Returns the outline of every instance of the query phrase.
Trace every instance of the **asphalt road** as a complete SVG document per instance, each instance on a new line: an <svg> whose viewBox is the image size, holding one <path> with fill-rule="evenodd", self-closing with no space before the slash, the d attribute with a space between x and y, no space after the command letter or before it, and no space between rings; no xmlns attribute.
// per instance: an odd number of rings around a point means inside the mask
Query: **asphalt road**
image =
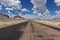
<svg viewBox="0 0 60 40"><path fill-rule="evenodd" d="M43 24L30 21L26 27L27 28L23 29L24 32L22 36L19 40L60 40L60 33L59 29L57 29L49 25L50 26Z"/></svg>
<svg viewBox="0 0 60 40"><path fill-rule="evenodd" d="M3 28L0 29L0 40L17 40L22 36L23 32L24 31L20 31L17 29L22 29L23 27L27 27L25 26L29 23L28 22L24 22L22 23L10 26Z"/></svg>
<svg viewBox="0 0 60 40"><path fill-rule="evenodd" d="M7 27L0 29L0 40L60 40L60 29L52 27L52 26L47 25L39 23L37 23L32 21L29 21L25 22L18 24Z"/></svg>

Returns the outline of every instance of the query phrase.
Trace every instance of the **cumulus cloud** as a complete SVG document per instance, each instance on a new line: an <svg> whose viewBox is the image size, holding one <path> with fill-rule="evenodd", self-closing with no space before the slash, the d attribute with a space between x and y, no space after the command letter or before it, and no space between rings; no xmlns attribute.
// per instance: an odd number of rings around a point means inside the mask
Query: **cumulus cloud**
<svg viewBox="0 0 60 40"><path fill-rule="evenodd" d="M37 14L39 16L44 16L51 15L49 13L51 12L47 9L46 4L47 0L31 0L31 1L33 4L34 5L32 9L33 10L33 14Z"/></svg>
<svg viewBox="0 0 60 40"><path fill-rule="evenodd" d="M58 11L55 11L56 15L56 17L60 17L60 10L56 10Z"/></svg>
<svg viewBox="0 0 60 40"><path fill-rule="evenodd" d="M33 15L29 14L26 14L22 16L26 19L30 19L39 18L37 16L32 14Z"/></svg>
<svg viewBox="0 0 60 40"><path fill-rule="evenodd" d="M22 15L23 16L26 18L30 19L37 18L38 15L39 16L44 16L51 15L48 13L50 13L48 9L45 7L47 6L45 6L47 1L45 0L31 0L32 4L34 5L32 9L33 10L33 14L37 14L37 16L36 15L26 14L27 15ZM28 12L30 11L25 8L22 9L22 6L20 1L18 0L0 0L0 3L6 7L7 7L6 10L20 10L20 11L24 12ZM8 11L8 15L11 17L15 16L10 12L12 11ZM21 15L20 13L22 12L20 12L18 15Z"/></svg>
<svg viewBox="0 0 60 40"><path fill-rule="evenodd" d="M7 15L11 18L13 18L15 15L10 12L12 11L8 11L8 14Z"/></svg>
<svg viewBox="0 0 60 40"><path fill-rule="evenodd" d="M0 10L2 10L2 5L0 5Z"/></svg>
<svg viewBox="0 0 60 40"><path fill-rule="evenodd" d="M11 18L13 18L15 16L11 11L11 10L17 12L18 15L22 16L22 12L28 12L30 11L25 8L22 8L22 5L20 0L0 0L0 3L6 7L6 8L4 9L8 11L7 15ZM1 5L0 8L1 10Z"/></svg>
<svg viewBox="0 0 60 40"><path fill-rule="evenodd" d="M38 7L39 11L45 11L46 0L31 0L32 4L33 2L34 7L32 8L34 8Z"/></svg>
<svg viewBox="0 0 60 40"><path fill-rule="evenodd" d="M56 10L55 13L56 13L55 17L58 18L60 18L60 10ZM60 0L54 0L54 1L58 7L59 5L60 7Z"/></svg>
<svg viewBox="0 0 60 40"><path fill-rule="evenodd" d="M28 12L30 11L25 8L24 8L20 11L24 12Z"/></svg>
<svg viewBox="0 0 60 40"><path fill-rule="evenodd" d="M15 10L12 8L4 8L7 10Z"/></svg>
<svg viewBox="0 0 60 40"><path fill-rule="evenodd" d="M13 9L20 10L22 7L21 2L18 0L0 0L0 3L5 6L12 7Z"/></svg>
<svg viewBox="0 0 60 40"><path fill-rule="evenodd" d="M46 9L44 13L44 16L51 16L49 13L51 12L47 9Z"/></svg>
<svg viewBox="0 0 60 40"><path fill-rule="evenodd" d="M38 13L37 16L41 16L39 17L44 16L40 13Z"/></svg>
<svg viewBox="0 0 60 40"><path fill-rule="evenodd" d="M54 0L54 2L58 5L56 6L60 6L60 0Z"/></svg>
<svg viewBox="0 0 60 40"><path fill-rule="evenodd" d="M58 11L55 11L55 13L60 14L60 10L56 10Z"/></svg>

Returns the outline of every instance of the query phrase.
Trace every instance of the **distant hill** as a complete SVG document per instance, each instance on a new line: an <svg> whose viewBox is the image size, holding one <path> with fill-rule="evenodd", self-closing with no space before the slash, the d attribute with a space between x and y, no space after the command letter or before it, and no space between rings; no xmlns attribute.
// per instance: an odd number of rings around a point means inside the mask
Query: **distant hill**
<svg viewBox="0 0 60 40"><path fill-rule="evenodd" d="M52 18L54 19L49 19L49 21L53 21L60 22L60 18Z"/></svg>
<svg viewBox="0 0 60 40"><path fill-rule="evenodd" d="M9 20L9 16L8 15L0 14L0 21L8 21Z"/></svg>
<svg viewBox="0 0 60 40"><path fill-rule="evenodd" d="M52 20L60 20L60 18L55 18Z"/></svg>
<svg viewBox="0 0 60 40"><path fill-rule="evenodd" d="M24 19L24 18L18 15L13 17L14 18L10 18L8 15L0 14L0 22L12 21L20 21L18 20Z"/></svg>
<svg viewBox="0 0 60 40"><path fill-rule="evenodd" d="M13 19L24 19L24 18L18 15L13 17L15 18Z"/></svg>
<svg viewBox="0 0 60 40"><path fill-rule="evenodd" d="M55 18L52 20L60 22L60 18Z"/></svg>

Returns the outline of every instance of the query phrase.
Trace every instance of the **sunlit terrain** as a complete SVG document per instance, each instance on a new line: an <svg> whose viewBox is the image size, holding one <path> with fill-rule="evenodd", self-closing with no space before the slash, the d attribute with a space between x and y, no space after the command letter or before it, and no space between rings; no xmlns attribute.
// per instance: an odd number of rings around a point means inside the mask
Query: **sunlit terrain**
<svg viewBox="0 0 60 40"><path fill-rule="evenodd" d="M0 0L0 40L60 40L60 0Z"/></svg>
<svg viewBox="0 0 60 40"><path fill-rule="evenodd" d="M41 23L52 26L59 28L60 28L60 22L53 21L43 20L33 20L36 22Z"/></svg>
<svg viewBox="0 0 60 40"><path fill-rule="evenodd" d="M18 20L6 22L0 22L0 32L1 30L0 35L0 39L3 40L7 40L5 39L12 40L16 40L14 39L21 40L31 40L29 39L34 40L60 40L60 31L59 33L60 29L60 23L58 21L57 23L55 22L50 21L46 20L34 19L30 20Z"/></svg>
<svg viewBox="0 0 60 40"><path fill-rule="evenodd" d="M24 21L28 21L26 20L17 20L13 21L5 22L0 22L0 28L3 27L4 27L8 26L13 25L24 22Z"/></svg>

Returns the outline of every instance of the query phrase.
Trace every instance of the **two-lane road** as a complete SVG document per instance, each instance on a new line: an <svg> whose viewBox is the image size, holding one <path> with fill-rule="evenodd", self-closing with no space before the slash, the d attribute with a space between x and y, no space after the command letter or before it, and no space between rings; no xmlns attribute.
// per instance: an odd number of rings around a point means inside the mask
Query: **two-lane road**
<svg viewBox="0 0 60 40"><path fill-rule="evenodd" d="M25 22L18 24L7 27L0 29L0 40L60 40L60 31L55 29L50 26L45 25L40 23L37 23L32 21L29 21Z"/></svg>
<svg viewBox="0 0 60 40"><path fill-rule="evenodd" d="M24 32L22 36L19 40L60 40L60 31L53 29L55 28L50 28L50 26L48 27L47 25L41 24L34 22L30 21L26 27L23 31Z"/></svg>

